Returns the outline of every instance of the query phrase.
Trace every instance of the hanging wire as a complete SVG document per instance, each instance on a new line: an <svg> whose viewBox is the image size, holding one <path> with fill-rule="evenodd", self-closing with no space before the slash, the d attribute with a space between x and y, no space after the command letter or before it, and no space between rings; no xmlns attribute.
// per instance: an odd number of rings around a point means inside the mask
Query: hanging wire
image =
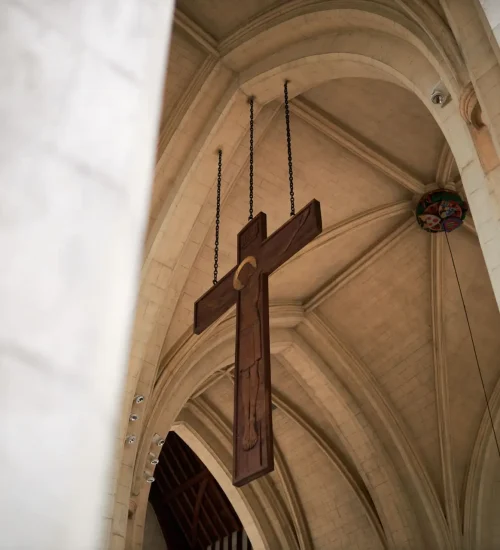
<svg viewBox="0 0 500 550"><path fill-rule="evenodd" d="M221 182L222 160L222 151L220 148L218 151L218 163L217 186L216 213L215 235L214 254L214 272L213 285L215 286L217 282L218 276L218 265L219 243L220 217Z"/></svg>
<svg viewBox="0 0 500 550"><path fill-rule="evenodd" d="M293 175L292 152L291 140L290 121L289 105L288 92L288 82L290 81L285 81L284 86L284 102L285 110L286 132L287 138L288 160L289 175L290 197L290 216L295 216L294 188Z"/></svg>
<svg viewBox="0 0 500 550"><path fill-rule="evenodd" d="M249 215L248 220L253 220L253 184L254 162L254 98L250 96L249 100L250 110L250 125L249 134L250 138L249 161Z"/></svg>
<svg viewBox="0 0 500 550"><path fill-rule="evenodd" d="M466 319L471 340L476 362L477 367L483 391L486 405L495 441L499 457L500 457L500 446L497 434L495 428L492 414L483 377L480 366L477 351L472 332L469 318L465 304L464 296L462 290L455 262L448 236L448 234L445 230L445 235L455 274Z"/></svg>

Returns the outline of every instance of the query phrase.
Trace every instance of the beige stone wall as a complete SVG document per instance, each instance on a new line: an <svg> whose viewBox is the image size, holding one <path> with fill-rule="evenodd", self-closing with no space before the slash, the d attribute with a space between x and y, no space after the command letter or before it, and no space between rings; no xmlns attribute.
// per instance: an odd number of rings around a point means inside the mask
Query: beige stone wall
<svg viewBox="0 0 500 550"><path fill-rule="evenodd" d="M269 4L249 2L242 20L234 3L221 1L221 15L215 15L200 1L194 21L179 11L176 16L177 69L167 81L167 112L159 144L155 186L134 333L121 436L133 428L139 445L119 449L114 549L141 549L148 490L143 477L150 469L146 458L156 439L174 426L212 470L237 509L256 548L331 549L346 547L455 549L478 537L489 474L482 476L480 465L490 459L484 404L446 242L420 232L411 216L415 202L423 192L460 177L474 216L451 240L482 354L487 393L491 394L500 374L497 367L500 282L497 276L500 202L497 198L499 137L498 61L474 3L463 0L442 0L439 5L418 0L405 7L378 2L350 6L333 2L290 2L258 15ZM248 94L257 96L255 199L268 215L270 232L287 218L287 177L281 95L283 79L290 78L297 203L319 197L324 213L324 236L271 279L273 379L276 404L276 472L241 492L231 487L231 364L234 353L234 312L198 339L190 334L194 301L210 284L212 272L215 167L217 147L224 147L223 208L220 259L221 274L235 263L234 236L245 222L248 160ZM136 391L146 396L139 423L128 424L130 404ZM483 121L476 129L464 99L472 87ZM438 84L449 97L444 107L432 104L431 93ZM342 97L362 102L351 129L349 111L357 108L354 101L337 101ZM493 529L476 547L486 549L495 536ZM404 95L412 94L411 109L398 108ZM358 79L377 80L377 86L355 87ZM381 112L392 119L386 127ZM426 158L418 167L417 152Z"/></svg>

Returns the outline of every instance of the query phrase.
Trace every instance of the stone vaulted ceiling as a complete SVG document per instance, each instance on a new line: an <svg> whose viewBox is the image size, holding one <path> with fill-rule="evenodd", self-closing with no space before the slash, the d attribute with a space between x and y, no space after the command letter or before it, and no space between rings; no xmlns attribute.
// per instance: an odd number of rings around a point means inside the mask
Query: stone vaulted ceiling
<svg viewBox="0 0 500 550"><path fill-rule="evenodd" d="M443 136L431 113L415 94L388 78L381 78L369 67L363 75L346 65L328 81L293 94L291 116L296 204L300 207L313 198L321 202L324 233L270 278L276 471L260 486L258 501L266 510L271 500L283 517L269 519L270 523L292 525L293 537L282 527L273 531L283 548L320 549L383 549L389 539L408 549L439 539L456 498L456 515L463 515L470 466L485 408L467 325L446 238L423 233L414 220L414 203L424 191L449 182L461 190L457 169ZM196 96L215 64L212 58L220 43L266 10L282 8L287 2L256 0L236 4L229 1L179 0L165 90L156 175L146 247L148 253L139 302L132 361L142 365L140 383L148 385L156 378L157 418L164 407L176 407L175 429L209 466L230 469L230 434L233 406L232 357L234 312L194 344L191 336L194 301L210 287L213 275L216 148L205 158L202 185L209 189L206 200L192 193L190 209L175 211L180 182L187 174L201 127L197 113L215 108L215 88L230 88L231 79L221 67L217 82ZM499 374L500 318L471 219L449 238L468 310L488 395L493 394ZM240 106L228 108L229 124L214 129L224 151L219 273L227 272L236 262L236 233L246 224L248 203L248 159L247 106L243 100ZM287 158L283 107L277 99L261 106L257 95L254 205L267 213L269 234L283 223L289 214ZM191 349L210 362L205 375L191 378L189 400L160 394ZM155 236L167 212L186 233L171 234L159 247ZM235 506L247 531L267 531L244 507ZM404 524L414 521L421 540L407 540ZM230 57L228 65L241 66L241 56ZM231 499L233 489L219 481ZM178 125L175 146L169 143ZM168 162L161 159L168 145ZM161 305L152 307L154 296Z"/></svg>

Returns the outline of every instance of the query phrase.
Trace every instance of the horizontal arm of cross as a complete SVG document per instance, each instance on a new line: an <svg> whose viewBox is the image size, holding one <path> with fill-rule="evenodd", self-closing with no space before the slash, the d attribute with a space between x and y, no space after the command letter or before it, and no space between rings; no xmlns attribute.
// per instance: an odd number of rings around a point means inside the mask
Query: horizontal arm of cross
<svg viewBox="0 0 500 550"><path fill-rule="evenodd" d="M237 268L237 266L230 271L214 286L195 302L194 311L194 334L200 334L236 303L237 293L233 286L233 282L234 274Z"/></svg>
<svg viewBox="0 0 500 550"><path fill-rule="evenodd" d="M320 204L317 200L312 200L294 216L292 217L262 243L262 251L259 255L259 260L263 271L270 274L287 261L308 244L322 232L322 222Z"/></svg>
<svg viewBox="0 0 500 550"><path fill-rule="evenodd" d="M259 239L254 240L251 246L247 247L246 251L256 255L260 271L265 273L270 274L289 259L321 233L322 225L320 205L318 201L313 200L270 236L259 243ZM195 302L194 315L194 334L200 334L237 302L238 292L233 285L234 274L238 268L238 265L230 271L214 286ZM240 234L255 227L259 227L261 236L265 236L265 214L261 213L244 227ZM255 245L255 251L251 248Z"/></svg>

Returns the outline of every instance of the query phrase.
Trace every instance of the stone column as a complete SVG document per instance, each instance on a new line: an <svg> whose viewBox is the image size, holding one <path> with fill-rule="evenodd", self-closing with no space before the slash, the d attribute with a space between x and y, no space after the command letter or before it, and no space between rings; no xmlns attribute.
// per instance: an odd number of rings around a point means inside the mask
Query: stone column
<svg viewBox="0 0 500 550"><path fill-rule="evenodd" d="M468 74L463 75L464 80L470 78L470 84L464 87L460 101L460 114L455 110L451 109L444 115L442 127L458 164L467 198L470 204L481 246L498 305L500 305L500 166L498 161L500 154L500 50L489 29L482 21L484 15L479 0L440 0L448 21L462 53ZM463 132L463 119L468 123L468 137Z"/></svg>
<svg viewBox="0 0 500 550"><path fill-rule="evenodd" d="M493 33L499 44L500 44L500 3L496 0L479 0L482 7L484 11L486 18L490 25L492 29Z"/></svg>
<svg viewBox="0 0 500 550"><path fill-rule="evenodd" d="M106 502L128 350L128 341L135 301L154 156L162 86L174 0L6 0L0 4L0 244L2 263L0 271L0 409L2 417L2 440L0 444L0 527L2 548L49 550L94 550L109 544L103 534L103 518L111 516L112 503Z"/></svg>
<svg viewBox="0 0 500 550"><path fill-rule="evenodd" d="M498 155L500 154L500 50L497 44L492 44L480 16L482 11L479 0L440 0L446 14L447 19L459 46L468 70L469 76L481 106L483 120L489 130Z"/></svg>

